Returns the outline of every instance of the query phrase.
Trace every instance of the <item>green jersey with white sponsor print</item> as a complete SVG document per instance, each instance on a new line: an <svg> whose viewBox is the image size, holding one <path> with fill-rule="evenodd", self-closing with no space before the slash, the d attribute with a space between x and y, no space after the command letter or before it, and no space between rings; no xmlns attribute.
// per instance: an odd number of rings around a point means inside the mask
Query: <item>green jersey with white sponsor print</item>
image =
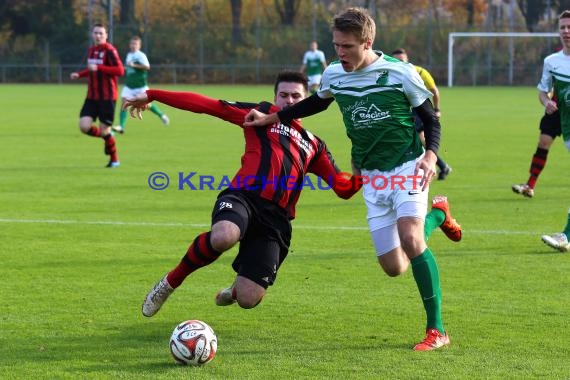
<svg viewBox="0 0 570 380"><path fill-rule="evenodd" d="M545 57L544 62L542 76L537 88L539 90L547 93L554 89L554 97L557 103L560 114L562 136L565 142L570 140L570 56L564 55L563 50Z"/></svg>
<svg viewBox="0 0 570 380"><path fill-rule="evenodd" d="M345 72L338 61L332 62L324 72L318 95L322 98L334 97L341 111L347 134L352 143L352 160L357 167L362 169L388 171L404 163L420 156L424 151L418 134L415 129L411 108L418 106L433 95L426 89L422 80L412 64L400 61L376 51L379 56L378 60L363 69L352 72Z"/></svg>
<svg viewBox="0 0 570 380"><path fill-rule="evenodd" d="M146 70L131 67L129 64L132 62L149 67L150 65L146 54L141 51L137 51L135 52L129 52L127 55L125 62L126 62L125 69L125 85L131 89L142 88L148 86L148 71Z"/></svg>

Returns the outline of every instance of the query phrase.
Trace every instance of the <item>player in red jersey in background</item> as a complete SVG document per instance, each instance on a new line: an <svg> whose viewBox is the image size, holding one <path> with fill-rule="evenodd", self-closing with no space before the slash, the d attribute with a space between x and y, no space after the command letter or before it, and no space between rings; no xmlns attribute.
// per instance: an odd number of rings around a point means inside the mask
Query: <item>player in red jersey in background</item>
<svg viewBox="0 0 570 380"><path fill-rule="evenodd" d="M287 71L279 74L274 88L275 106L267 102L253 103L231 102L214 99L193 92L176 92L150 89L132 99L128 99L122 109L130 107L131 113L148 108L149 102L156 101L184 110L212 115L242 128L245 139L245 151L241 159L241 167L234 177L230 186L219 194L212 212L211 230L198 235L190 246L179 264L164 276L148 293L142 307L143 315L150 317L157 313L170 294L194 271L212 263L223 253L239 242L239 251L232 265L237 274L234 285L217 293L216 302L221 307L237 302L243 308L253 308L260 302L269 286L274 282L279 268L288 253L291 236L291 221L295 216L295 206L298 200L305 175L312 172L320 177L342 198L349 198L359 190L360 186L350 174L340 172L325 144L321 139L302 128L299 120L294 120L289 123L277 123L266 128L243 128L242 124L245 116L252 108L265 112L275 112L298 102L306 97L308 90L307 78L304 74L294 71Z"/></svg>
<svg viewBox="0 0 570 380"><path fill-rule="evenodd" d="M124 75L124 68L120 58L114 46L107 42L108 35L105 27L101 24L95 24L92 29L93 46L89 47L87 55L87 68L81 71L71 73L69 77L73 80L84 77L88 77L88 88L87 95L80 113L79 127L82 133L104 139L104 152L111 157L106 167L113 168L120 166L114 137L110 131L114 120L115 106L118 94L117 87L117 77ZM99 118L99 127L93 124Z"/></svg>

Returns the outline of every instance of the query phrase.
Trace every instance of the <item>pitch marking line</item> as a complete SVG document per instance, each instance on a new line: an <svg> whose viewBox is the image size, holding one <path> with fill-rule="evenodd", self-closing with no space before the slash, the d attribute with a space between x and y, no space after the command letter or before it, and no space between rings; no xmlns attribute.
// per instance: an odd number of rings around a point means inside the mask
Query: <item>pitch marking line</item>
<svg viewBox="0 0 570 380"><path fill-rule="evenodd" d="M0 218L0 223L26 223L49 224L89 225L131 226L152 227L191 227L200 228L209 227L211 224L191 223L154 222L135 222L113 221L91 221L69 220L47 219L18 219ZM469 234L488 235L538 235L542 232L530 231L489 230L467 230ZM367 231L369 227L349 226L313 226L292 224L294 229L315 230L344 230Z"/></svg>

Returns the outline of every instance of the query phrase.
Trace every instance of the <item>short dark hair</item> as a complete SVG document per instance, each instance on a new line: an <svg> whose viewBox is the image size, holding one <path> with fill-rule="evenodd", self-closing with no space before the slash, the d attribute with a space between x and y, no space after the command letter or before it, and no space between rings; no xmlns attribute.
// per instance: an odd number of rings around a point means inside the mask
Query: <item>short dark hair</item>
<svg viewBox="0 0 570 380"><path fill-rule="evenodd" d="M92 31L95 27L101 27L105 29L107 29L105 25L103 23L99 22L95 23L94 23L92 27Z"/></svg>
<svg viewBox="0 0 570 380"><path fill-rule="evenodd" d="M302 84L304 88L306 93L308 93L308 80L307 76L303 73L296 71L288 70L284 70L277 75L274 87L274 94L277 94L278 85L282 82L289 82Z"/></svg>

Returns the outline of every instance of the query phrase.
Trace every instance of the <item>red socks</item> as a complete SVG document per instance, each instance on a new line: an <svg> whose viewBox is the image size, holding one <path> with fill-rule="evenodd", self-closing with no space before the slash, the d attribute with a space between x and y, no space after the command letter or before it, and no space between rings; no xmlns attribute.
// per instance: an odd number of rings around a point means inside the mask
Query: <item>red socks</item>
<svg viewBox="0 0 570 380"><path fill-rule="evenodd" d="M544 168L546 164L547 159L548 151L547 149L538 148L532 158L530 170L530 175L529 179L527 183L530 188L534 188L540 174Z"/></svg>
<svg viewBox="0 0 570 380"><path fill-rule="evenodd" d="M87 135L95 137L101 137L101 132L100 128L96 127L97 126L92 125L88 131L86 133Z"/></svg>
<svg viewBox="0 0 570 380"><path fill-rule="evenodd" d="M179 287L186 277L196 270L200 268L208 265L215 261L222 253L213 249L210 242L211 231L198 235L188 249L185 255L177 266L173 270L168 273L167 278L168 283L174 288Z"/></svg>
<svg viewBox="0 0 570 380"><path fill-rule="evenodd" d="M110 155L111 159L111 161L116 162L118 161L117 151L116 148L115 139L113 135L109 134L109 135L103 137L103 138L105 142L105 154Z"/></svg>
<svg viewBox="0 0 570 380"><path fill-rule="evenodd" d="M114 136L111 134L104 136L103 137L101 133L101 129L92 124L89 130L84 134L94 137L99 137L104 139L105 147L104 151L106 155L109 155L112 162L119 162L116 148L116 144Z"/></svg>

